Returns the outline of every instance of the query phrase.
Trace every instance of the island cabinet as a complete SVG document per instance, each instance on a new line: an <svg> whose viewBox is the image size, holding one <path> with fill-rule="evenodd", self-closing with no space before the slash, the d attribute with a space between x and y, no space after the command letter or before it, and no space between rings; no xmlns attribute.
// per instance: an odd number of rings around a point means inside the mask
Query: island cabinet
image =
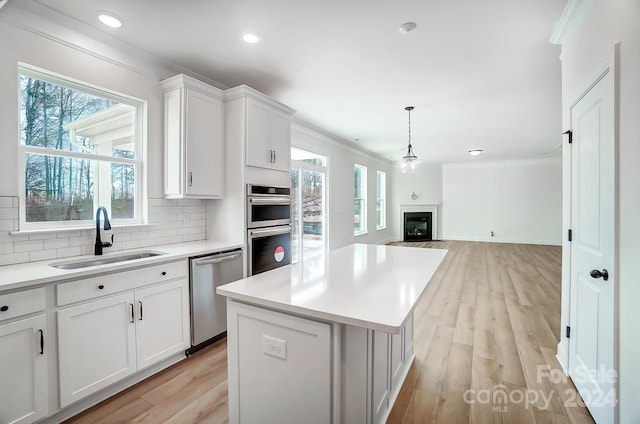
<svg viewBox="0 0 640 424"><path fill-rule="evenodd" d="M413 312L420 297L445 256L447 250L376 245L352 244L321 255L218 287L216 292L227 297L229 423L299 422L310 423L380 424L386 422L414 359L413 346Z"/></svg>
<svg viewBox="0 0 640 424"><path fill-rule="evenodd" d="M57 288L58 306L65 306L57 311L58 330L59 382L61 408L66 406L153 364L187 348L190 344L189 329L188 267L185 261L176 262L59 284Z"/></svg>
<svg viewBox="0 0 640 424"><path fill-rule="evenodd" d="M305 318L235 301L228 301L228 350L230 423L290 422L321 423L385 423L414 357L411 339L413 320L411 315L397 334L355 326Z"/></svg>
<svg viewBox="0 0 640 424"><path fill-rule="evenodd" d="M184 75L178 75L162 82L164 91L164 193L166 198L188 198L215 199L224 197L224 118L223 91Z"/></svg>
<svg viewBox="0 0 640 424"><path fill-rule="evenodd" d="M41 288L8 294L0 295L0 376L0 423L26 424L35 422L48 415L48 349L45 343L46 332L45 299L45 289Z"/></svg>
<svg viewBox="0 0 640 424"><path fill-rule="evenodd" d="M255 90L243 85L225 91L225 103L237 102L243 105L243 113L232 115L226 119L226 126L243 127L240 131L231 131L227 134L244 134L244 140L237 140L235 135L232 140L227 139L227 143L236 143L240 141L245 142L245 164L249 166L281 171L290 172L291 123L293 110L275 101Z"/></svg>

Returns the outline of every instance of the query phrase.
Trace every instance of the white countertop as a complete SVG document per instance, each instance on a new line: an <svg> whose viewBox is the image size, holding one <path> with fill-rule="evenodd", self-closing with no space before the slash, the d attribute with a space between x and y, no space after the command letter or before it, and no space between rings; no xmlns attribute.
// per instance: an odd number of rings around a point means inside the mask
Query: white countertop
<svg viewBox="0 0 640 424"><path fill-rule="evenodd" d="M218 287L217 293L239 301L314 318L398 334L404 322L412 311L446 254L448 250L380 245L353 244L295 264L286 266Z"/></svg>
<svg viewBox="0 0 640 424"><path fill-rule="evenodd" d="M123 250L106 253L102 257L118 255L142 251L156 251L165 253L161 255L147 258L81 268L68 270L58 269L50 266L49 263L64 262L85 259L99 256L89 255L11 265L0 267L0 293L9 290L26 288L52 282L80 278L168 262L209 253L242 247L242 243L211 240L203 240L194 242L155 246L143 249Z"/></svg>

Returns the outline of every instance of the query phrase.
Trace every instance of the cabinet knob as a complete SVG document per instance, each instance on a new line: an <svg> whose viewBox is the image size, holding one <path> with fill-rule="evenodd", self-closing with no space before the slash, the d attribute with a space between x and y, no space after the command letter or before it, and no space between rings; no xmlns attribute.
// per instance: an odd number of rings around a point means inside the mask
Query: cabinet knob
<svg viewBox="0 0 640 424"><path fill-rule="evenodd" d="M99 291L100 290L103 290L104 288L104 284L103 286L102 284L98 286Z"/></svg>
<svg viewBox="0 0 640 424"><path fill-rule="evenodd" d="M0 306L0 311L3 312L4 312L8 311L9 307L10 306L5 305L1 307Z"/></svg>
<svg viewBox="0 0 640 424"><path fill-rule="evenodd" d="M168 272L165 271L161 272L161 275L165 276L167 273Z"/></svg>

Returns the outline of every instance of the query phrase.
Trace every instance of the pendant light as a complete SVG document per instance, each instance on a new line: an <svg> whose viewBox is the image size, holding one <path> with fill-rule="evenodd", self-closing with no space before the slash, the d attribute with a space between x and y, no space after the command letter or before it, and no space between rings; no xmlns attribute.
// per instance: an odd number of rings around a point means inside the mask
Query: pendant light
<svg viewBox="0 0 640 424"><path fill-rule="evenodd" d="M400 167L403 173L409 170L415 170L416 164L418 157L414 154L411 142L411 111L415 108L412 106L408 106L404 108L408 113L408 141L407 154L402 158L401 162Z"/></svg>

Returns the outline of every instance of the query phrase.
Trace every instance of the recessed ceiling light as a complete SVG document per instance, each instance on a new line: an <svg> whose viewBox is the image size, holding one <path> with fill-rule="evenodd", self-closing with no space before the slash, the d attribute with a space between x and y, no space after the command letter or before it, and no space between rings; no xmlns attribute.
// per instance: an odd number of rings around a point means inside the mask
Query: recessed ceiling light
<svg viewBox="0 0 640 424"><path fill-rule="evenodd" d="M122 20L111 13L103 12L101 12L98 16L98 20L105 25L110 27L113 28L120 28L122 25Z"/></svg>
<svg viewBox="0 0 640 424"><path fill-rule="evenodd" d="M258 35L251 33L247 33L243 35L243 40L248 43L253 44L258 43L261 39Z"/></svg>
<svg viewBox="0 0 640 424"><path fill-rule="evenodd" d="M408 33L414 30L417 26L418 25L414 22L406 22L399 27L399 31L402 33Z"/></svg>
<svg viewBox="0 0 640 424"><path fill-rule="evenodd" d="M473 150L468 150L468 153L472 156L477 156L484 152L480 149L471 149Z"/></svg>

